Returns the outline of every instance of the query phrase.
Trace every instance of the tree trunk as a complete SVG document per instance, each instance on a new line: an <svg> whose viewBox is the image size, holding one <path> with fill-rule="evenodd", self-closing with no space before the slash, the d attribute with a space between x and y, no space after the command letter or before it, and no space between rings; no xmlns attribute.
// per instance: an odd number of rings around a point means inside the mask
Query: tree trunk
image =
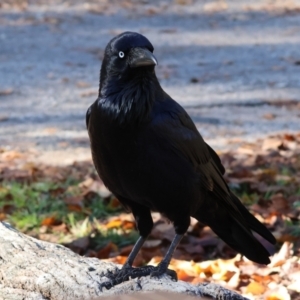
<svg viewBox="0 0 300 300"><path fill-rule="evenodd" d="M11 299L15 300L24 299L42 300L79 299L83 300L88 299L118 299L117 296L106 298L110 295L128 294L139 291L139 294L150 291L155 292L172 292L198 296L199 300L202 296L208 296L214 299L232 299L241 300L245 298L220 286L213 284L206 284L194 285L181 281L173 282L166 276L158 280L147 277L128 281L116 286L109 290L103 289L102 293L98 284L107 280L103 273L115 269L117 265L94 258L81 257L63 246L41 241L25 235L19 232L6 223L0 221L0 299ZM169 298L161 295L158 299L165 299ZM145 297L148 299L152 299L156 297ZM177 298L172 296L172 300Z"/></svg>

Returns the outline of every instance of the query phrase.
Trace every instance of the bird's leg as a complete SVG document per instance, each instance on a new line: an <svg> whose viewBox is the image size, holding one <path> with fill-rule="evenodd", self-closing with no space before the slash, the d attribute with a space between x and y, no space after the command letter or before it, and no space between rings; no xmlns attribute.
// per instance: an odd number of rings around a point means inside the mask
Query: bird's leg
<svg viewBox="0 0 300 300"><path fill-rule="evenodd" d="M172 279L177 281L177 275L175 271L168 269L168 267L172 258L174 252L176 248L180 242L183 236L187 230L189 226L190 222L189 212L182 212L182 214L178 218L174 220L174 225L176 234L164 258L163 259L155 269L150 273L151 277L155 277L159 278L160 277L164 274L168 274Z"/></svg>
<svg viewBox="0 0 300 300"><path fill-rule="evenodd" d="M151 277L158 277L158 278L164 274L168 274L172 279L173 280L177 281L177 275L175 271L168 269L168 267L172 258L174 252L176 248L180 242L183 236L182 234L176 234L166 254L163 259L155 269L150 273Z"/></svg>
<svg viewBox="0 0 300 300"><path fill-rule="evenodd" d="M109 278L109 281L100 284L100 290L104 287L108 289L112 287L125 281L129 280L129 278L135 278L150 275L150 273L154 268L153 266L149 266L137 268L132 267L134 260L151 231L153 226L153 223L150 211L149 209L143 206L139 205L135 203L130 203L131 208L137 224L137 227L140 233L140 236L129 255L125 263L121 269L117 269L113 272L108 272L104 275ZM126 199L127 204L130 201ZM126 200L122 199L124 202Z"/></svg>
<svg viewBox="0 0 300 300"><path fill-rule="evenodd" d="M143 237L141 235L135 244L128 257L123 267L128 266L132 267L133 262L142 246L146 240L147 239Z"/></svg>
<svg viewBox="0 0 300 300"><path fill-rule="evenodd" d="M138 268L133 268L132 265L139 251L146 240L147 239L141 236L140 236L129 255L125 263L121 269L117 269L113 272L108 272L108 273L104 275L109 278L110 282L106 283L105 286L108 289L109 285L113 286L125 281L129 280L130 276L132 278L143 276L143 275L136 271L140 269ZM150 274L145 274L148 275Z"/></svg>

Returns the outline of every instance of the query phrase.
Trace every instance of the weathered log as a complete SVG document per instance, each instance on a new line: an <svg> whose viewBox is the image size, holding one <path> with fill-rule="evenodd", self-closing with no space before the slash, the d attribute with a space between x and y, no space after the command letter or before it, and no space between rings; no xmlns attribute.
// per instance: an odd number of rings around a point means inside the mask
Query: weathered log
<svg viewBox="0 0 300 300"><path fill-rule="evenodd" d="M139 294L135 294L134 298L138 299L137 295L147 292L172 292L195 296L199 299L204 296L208 296L214 299L228 299L244 300L245 298L233 292L215 284L206 284L194 285L181 281L175 282L171 280L166 276L158 280L153 278L147 277L128 281L109 290L99 288L100 284L108 279L104 275L108 270L112 270L119 266L112 263L102 261L96 258L81 257L67 248L63 246L42 241L36 239L19 232L7 223L0 222L0 299L11 299L15 300L24 299L40 300L81 299L112 299L110 295L131 294L137 291Z"/></svg>

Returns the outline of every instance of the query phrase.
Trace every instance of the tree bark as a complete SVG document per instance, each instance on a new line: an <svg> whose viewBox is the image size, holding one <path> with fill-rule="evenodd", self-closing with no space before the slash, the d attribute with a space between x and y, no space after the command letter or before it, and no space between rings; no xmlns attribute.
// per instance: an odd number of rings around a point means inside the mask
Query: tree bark
<svg viewBox="0 0 300 300"><path fill-rule="evenodd" d="M63 246L42 241L33 238L19 232L7 223L0 222L0 299L11 299L16 300L23 299L42 300L79 299L83 300L92 299L119 299L117 296L106 298L111 295L130 294L139 291L139 293L151 292L172 292L201 297L208 296L214 299L228 299L244 300L245 298L233 292L215 284L207 284L193 285L182 281L172 282L167 275L159 280L147 277L128 281L116 286L109 290L103 289L103 292L99 288L99 284L106 281L108 279L102 274L119 266L112 263L102 261L96 258L81 257ZM162 297L158 299L168 299Z"/></svg>

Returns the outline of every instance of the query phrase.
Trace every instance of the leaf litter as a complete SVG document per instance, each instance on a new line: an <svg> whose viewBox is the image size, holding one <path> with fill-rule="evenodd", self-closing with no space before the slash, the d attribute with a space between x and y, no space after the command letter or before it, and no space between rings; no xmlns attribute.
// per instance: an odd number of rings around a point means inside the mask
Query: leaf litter
<svg viewBox="0 0 300 300"><path fill-rule="evenodd" d="M236 150L219 154L226 169L225 177L229 185L253 214L271 230L278 242L277 248L268 266L262 266L252 262L233 251L208 228L192 219L188 232L176 250L170 265L178 274L179 279L193 283L214 282L236 291L251 299L284 300L300 298L300 133L277 135L251 143L244 143ZM52 166L35 163L32 154L9 149L0 149L0 220L9 221L20 230L37 238L63 244L79 254L123 264L131 250L138 236L135 230L135 223L131 215L123 211L117 199L107 190L95 171L91 161L78 162L65 166ZM153 231L135 261L135 267L147 264L158 265L174 236L174 227L157 213L153 213L154 225ZM262 238L258 238L268 250L272 252L272 246Z"/></svg>

